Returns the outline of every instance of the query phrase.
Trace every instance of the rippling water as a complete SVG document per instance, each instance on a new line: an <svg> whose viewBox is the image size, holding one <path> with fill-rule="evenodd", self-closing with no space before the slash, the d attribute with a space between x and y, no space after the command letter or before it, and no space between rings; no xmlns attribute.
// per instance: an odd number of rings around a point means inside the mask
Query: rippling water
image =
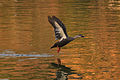
<svg viewBox="0 0 120 80"><path fill-rule="evenodd" d="M119 63L120 57L120 0L0 0L0 80L119 80L120 78L120 61ZM51 45L55 44L54 37L54 32L52 27L47 20L47 16L51 16L54 15L61 19L67 27L67 31L69 36L74 36L78 34L83 34L86 38L79 38L62 48L60 55L57 54L57 49L50 49Z"/></svg>

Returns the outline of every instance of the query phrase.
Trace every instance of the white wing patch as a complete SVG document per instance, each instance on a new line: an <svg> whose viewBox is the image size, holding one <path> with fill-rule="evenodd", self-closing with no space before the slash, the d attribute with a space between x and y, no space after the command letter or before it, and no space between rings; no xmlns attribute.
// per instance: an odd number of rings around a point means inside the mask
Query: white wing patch
<svg viewBox="0 0 120 80"><path fill-rule="evenodd" d="M55 22L55 24L57 28L56 30L57 30L62 37L60 40L61 41L63 39L67 38L63 30L57 22Z"/></svg>

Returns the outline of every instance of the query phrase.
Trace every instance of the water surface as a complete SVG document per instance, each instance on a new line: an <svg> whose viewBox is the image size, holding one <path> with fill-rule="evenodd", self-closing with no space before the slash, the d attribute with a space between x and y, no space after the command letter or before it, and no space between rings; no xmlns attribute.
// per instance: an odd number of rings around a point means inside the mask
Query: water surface
<svg viewBox="0 0 120 80"><path fill-rule="evenodd" d="M0 79L7 80L68 80L119 80L120 78L120 62L119 64L120 56L120 17L120 1L118 0L90 0L34 0L1 0L0 3ZM47 16L52 16L52 15L56 16L62 20L66 26L67 30L69 36L74 36L78 34L83 34L86 38L79 38L67 45L62 48L60 56L57 53L57 49L50 49L51 45L55 44L54 37L54 32L52 27L47 20Z"/></svg>

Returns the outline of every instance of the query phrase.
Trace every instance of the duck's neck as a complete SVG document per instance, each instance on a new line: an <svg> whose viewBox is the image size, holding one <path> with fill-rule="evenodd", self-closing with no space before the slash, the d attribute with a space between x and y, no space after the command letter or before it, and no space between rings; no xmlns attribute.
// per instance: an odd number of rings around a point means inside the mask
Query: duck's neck
<svg viewBox="0 0 120 80"><path fill-rule="evenodd" d="M84 36L80 34L81 35L77 35L73 37L75 39L79 37L84 37Z"/></svg>
<svg viewBox="0 0 120 80"><path fill-rule="evenodd" d="M81 36L77 35L73 37L75 39Z"/></svg>

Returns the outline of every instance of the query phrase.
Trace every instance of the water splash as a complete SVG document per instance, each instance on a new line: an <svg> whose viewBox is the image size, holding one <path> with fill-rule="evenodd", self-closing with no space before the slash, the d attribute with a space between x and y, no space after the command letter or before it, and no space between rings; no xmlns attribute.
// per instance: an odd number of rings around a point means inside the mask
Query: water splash
<svg viewBox="0 0 120 80"><path fill-rule="evenodd" d="M15 57L51 57L55 55L50 55L46 53L40 54L18 54L14 51L8 50L4 50L4 51L0 53L0 56L4 56Z"/></svg>
<svg viewBox="0 0 120 80"><path fill-rule="evenodd" d="M52 57L54 55L42 54L0 54L0 56L5 56L18 57Z"/></svg>

